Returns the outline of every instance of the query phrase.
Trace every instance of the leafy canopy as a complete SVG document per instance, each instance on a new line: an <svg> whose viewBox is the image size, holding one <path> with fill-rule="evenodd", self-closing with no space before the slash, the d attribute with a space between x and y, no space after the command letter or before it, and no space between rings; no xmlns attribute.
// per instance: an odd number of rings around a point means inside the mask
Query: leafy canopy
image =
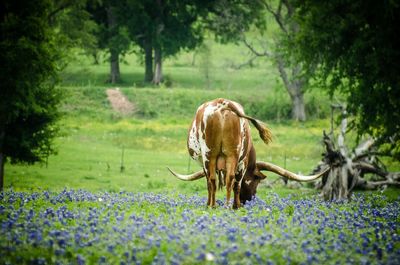
<svg viewBox="0 0 400 265"><path fill-rule="evenodd" d="M106 0L98 2L88 2L86 9L91 16L92 22L96 23L96 30L94 30L94 35L96 39L97 43L97 48L101 49L112 50L122 54L126 53L130 47L130 40L129 33L124 22L120 16L119 17L119 12L126 12L127 5L125 0ZM116 21L110 21L111 17Z"/></svg>
<svg viewBox="0 0 400 265"><path fill-rule="evenodd" d="M332 96L335 91L344 92L347 96L348 110L356 116L355 124L359 134L367 133L380 139L381 143L386 143L392 153L400 157L400 63L400 31L398 26L400 22L400 4L395 1L334 0L314 1L310 0L302 1L295 0L294 3L297 9L296 19L300 25L298 36L289 45L288 49L292 52L301 60L307 62L310 71L316 73L319 80L328 87Z"/></svg>
<svg viewBox="0 0 400 265"><path fill-rule="evenodd" d="M119 16L128 28L133 42L143 49L148 41L152 46L161 48L164 56L173 56L182 49L194 49L203 39L201 24L197 23L199 16L205 15L212 1L198 1L178 0L158 1L144 0L140 1L136 0L121 1L119 8Z"/></svg>
<svg viewBox="0 0 400 265"><path fill-rule="evenodd" d="M32 163L43 160L47 156L54 151L51 146L51 140L57 133L55 122L59 116L57 106L60 100L60 91L55 87L58 68L57 62L58 54L53 44L54 36L48 20L52 2L48 0L36 0L26 1L8 0L1 3L0 46L0 59L1 63L0 78L0 151L1 155L8 158L13 162L23 162Z"/></svg>

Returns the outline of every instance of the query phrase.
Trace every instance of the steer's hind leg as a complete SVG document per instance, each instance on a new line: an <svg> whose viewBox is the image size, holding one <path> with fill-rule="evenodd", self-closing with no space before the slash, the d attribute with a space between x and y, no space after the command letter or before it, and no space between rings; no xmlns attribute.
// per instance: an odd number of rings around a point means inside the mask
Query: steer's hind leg
<svg viewBox="0 0 400 265"><path fill-rule="evenodd" d="M226 198L226 206L229 207L230 203L231 194L234 182L235 177L235 173L236 163L235 159L233 159L227 158L226 169L226 187L227 191Z"/></svg>
<svg viewBox="0 0 400 265"><path fill-rule="evenodd" d="M215 207L216 203L216 198L215 200L216 194L216 179L214 178L215 179L210 179L211 185L211 193L210 204L209 206L213 208Z"/></svg>
<svg viewBox="0 0 400 265"><path fill-rule="evenodd" d="M212 194L211 189L211 183L208 176L206 176L207 186L208 191L208 195L207 206L210 206L211 200L211 192Z"/></svg>
<svg viewBox="0 0 400 265"><path fill-rule="evenodd" d="M208 201L207 205L211 207L215 207L216 199L215 201L216 187L216 160L211 158L208 164L207 180L208 192Z"/></svg>
<svg viewBox="0 0 400 265"><path fill-rule="evenodd" d="M216 184L216 180L215 178L213 179L208 178L207 181L208 193L208 197L207 206L211 207L215 207L215 202Z"/></svg>
<svg viewBox="0 0 400 265"><path fill-rule="evenodd" d="M240 208L241 204L240 199L240 193L242 177L242 172L239 172L239 173L235 175L234 183L233 184L234 198L233 205L233 209L237 209Z"/></svg>

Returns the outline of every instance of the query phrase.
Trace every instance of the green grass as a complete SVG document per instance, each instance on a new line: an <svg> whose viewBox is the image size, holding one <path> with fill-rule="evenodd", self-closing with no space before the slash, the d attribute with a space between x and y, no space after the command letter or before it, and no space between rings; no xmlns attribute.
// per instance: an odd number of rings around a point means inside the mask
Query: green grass
<svg viewBox="0 0 400 265"><path fill-rule="evenodd" d="M30 166L6 164L5 186L18 190L41 189L85 188L92 191L104 190L111 191L161 191L177 189L188 193L205 191L205 181L198 181L194 183L184 183L174 179L166 170L166 165L182 173L201 169L197 163L189 160L186 148L187 129L196 109L202 102L219 97L229 98L238 101L244 106L246 113L266 122L273 132L274 138L273 143L268 146L264 145L253 128L253 138L259 160L270 161L296 172L309 173L318 162L323 151L321 142L322 130L329 130L329 98L322 92L315 89L307 92L305 96L310 121L303 123L292 122L287 120L290 115L290 105L289 98L278 78L276 71L271 63L261 60L256 62L256 67L237 70L230 66L244 62L247 56L244 47L233 45L224 46L209 42L211 49L211 87L206 89L199 63L192 64L194 52L187 52L166 60L164 67L165 73L172 82L172 87L162 87L142 86L143 69L134 55L130 55L125 59L130 63L121 65L122 76L124 83L118 85L124 94L136 105L137 111L134 115L124 116L112 110L105 93L110 86L103 82L107 79L108 67L107 61L102 61L100 65L93 65L90 58L80 56L63 71L61 88L66 93L61 108L65 115L60 122L63 134L54 141L58 149L58 155L49 157L47 165L41 164ZM124 171L120 173L121 157L124 150ZM400 169L399 163L391 163L389 168ZM290 193L294 190L282 188L282 194ZM197 54L195 58L197 63L201 55ZM277 177L271 174L272 181ZM260 192L268 189L261 187Z"/></svg>
<svg viewBox="0 0 400 265"><path fill-rule="evenodd" d="M97 120L77 119L65 120L64 136L57 139L56 143L59 151L58 155L49 157L48 165L21 166L13 165L7 165L6 170L7 175L6 186L12 186L16 189L43 188L52 188L56 189L86 187L90 190L106 190L117 191L122 190L139 191L143 189L171 189L177 186L193 189L189 186L199 187L194 183L181 183L175 179L166 171L166 167L170 166L178 171L187 172L189 165L191 170L199 170L197 163L189 160L186 149L186 135L189 119L172 122L165 120L143 120L132 118L115 121L102 122ZM298 124L286 125L270 124L271 129L275 132L275 141L269 146L265 146L255 133L253 137L260 159L269 161L286 166L296 171L309 172L318 160L321 147L318 147L319 136L308 133L317 128L311 126L304 128ZM296 128L296 137L305 140L290 148L284 146L295 142L286 136L289 126ZM120 174L121 158L123 149L125 171ZM315 150L306 147L312 143ZM205 183L201 182L201 187Z"/></svg>

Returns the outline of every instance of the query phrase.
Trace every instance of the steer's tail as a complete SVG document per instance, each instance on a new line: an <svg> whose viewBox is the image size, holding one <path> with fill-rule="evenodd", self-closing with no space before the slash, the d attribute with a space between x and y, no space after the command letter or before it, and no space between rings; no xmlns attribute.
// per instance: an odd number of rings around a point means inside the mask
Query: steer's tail
<svg viewBox="0 0 400 265"><path fill-rule="evenodd" d="M268 143L272 142L272 134L270 130L268 129L264 123L252 117L246 115L239 110L234 104L230 102L227 107L238 116L242 118L248 119L254 125L258 131L261 138L264 142L264 143L268 144Z"/></svg>

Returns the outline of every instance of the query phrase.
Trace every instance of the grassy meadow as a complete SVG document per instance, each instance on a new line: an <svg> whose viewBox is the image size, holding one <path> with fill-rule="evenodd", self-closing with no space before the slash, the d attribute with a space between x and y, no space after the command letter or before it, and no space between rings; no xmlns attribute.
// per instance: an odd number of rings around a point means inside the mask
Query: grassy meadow
<svg viewBox="0 0 400 265"><path fill-rule="evenodd" d="M214 88L204 88L200 69L183 61L190 59L190 54L184 54L180 58L172 59L165 64L165 74L172 78L172 87L145 87L131 86L143 79L143 70L141 66L122 65L122 77L125 82L119 85L120 89L135 105L137 109L135 115L123 116L113 111L104 91L110 87L103 82L107 77L107 63L93 65L90 58L80 57L63 73L62 89L66 92L62 107L65 116L61 119L62 136L54 141L59 151L58 155L49 157L48 163L31 166L19 165L6 165L6 186L12 186L15 190L40 189L87 188L91 190L128 191L185 188L204 191L204 183L181 183L166 172L166 165L183 172L200 169L196 162L189 160L186 148L187 130L196 109L202 102L219 97L224 97L236 100L243 104L248 113L266 121L274 133L274 143L266 147L255 133L254 139L260 159L287 165L295 171L309 172L320 157L322 150L319 144L322 128L329 126L324 120L315 119L305 124L289 122L283 120L290 110L287 95L277 83L277 78L274 74L274 68L268 65L261 69L225 70L224 64L216 65ZM136 80L129 80L132 69L136 71ZM125 171L120 173L122 154ZM317 103L315 94L310 96ZM129 58L131 62L135 62L135 58ZM219 59L215 61L224 61L223 57ZM224 75L232 71L236 73Z"/></svg>
<svg viewBox="0 0 400 265"><path fill-rule="evenodd" d="M273 132L274 140L269 146L265 146L253 129L253 137L259 160L270 161L296 172L309 173L320 159L323 148L321 142L322 130L329 130L330 102L327 95L317 89L310 90L306 94L307 110L310 120L304 123L292 122L287 119L290 115L290 102L274 66L269 62L261 59L255 62L253 67L235 68L246 60L249 55L244 47L233 45L222 46L208 41L209 51L207 65L202 62L204 55L200 52L185 52L176 57L167 59L164 65L164 73L168 81L168 86L164 85L160 87L143 86L143 67L133 53L125 58L125 63L121 63L122 83L116 86L135 104L136 112L126 117L112 109L105 92L110 86L104 82L107 78L108 64L104 56L96 66L92 59L76 52L74 59L61 75L61 87L65 95L61 108L64 114L61 120L61 136L55 140L59 155L49 156L47 163L30 166L6 164L5 186L18 190L31 190L44 189L61 190L65 188L83 188L93 191L161 191L178 189L190 193L194 191L205 193L205 182L183 183L173 178L166 170L166 165L182 173L197 171L200 167L196 162L190 161L186 148L187 129L197 108L202 102L219 97L223 97L235 100L241 103L248 114L265 121ZM208 79L204 74L204 67L208 67ZM399 168L398 164L388 164L392 167ZM125 169L121 173L121 165Z"/></svg>
<svg viewBox="0 0 400 265"><path fill-rule="evenodd" d="M95 66L91 59L77 53L74 60L63 72L61 86L64 96L61 108L64 114L60 121L61 133L54 143L59 153L49 157L46 163L31 166L5 164L5 190L0 196L0 264L398 264L400 260L400 223L398 190L388 189L382 192L355 194L350 202L325 202L320 199L317 191L304 185L299 189L289 188L278 181L268 186L278 178L270 173L268 180L259 186L256 198L237 211L228 210L224 206L225 192L217 192L217 209L206 209L206 184L204 180L189 183L177 180L167 172L166 166L183 173L200 170L196 162L190 160L186 148L187 130L196 109L204 101L220 97L236 100L243 105L247 113L267 123L274 135L273 143L266 147L253 128L252 132L258 159L275 163L296 172L309 173L318 162L323 151L321 140L323 130L329 130L330 101L326 95L318 89L309 90L305 95L309 120L303 124L288 120L290 113L289 99L272 64L263 60L256 61L254 67L235 69L248 57L245 48L233 45L222 46L209 42L210 52L205 59L201 53L183 53L164 62L164 73L168 82L160 87L143 86L143 68L132 53L124 59L129 63L121 65L122 83L112 87L103 82L107 79L108 65L104 60ZM119 88L135 106L135 113L125 116L113 110L106 96L106 89ZM400 164L387 160L390 170L400 170Z"/></svg>

